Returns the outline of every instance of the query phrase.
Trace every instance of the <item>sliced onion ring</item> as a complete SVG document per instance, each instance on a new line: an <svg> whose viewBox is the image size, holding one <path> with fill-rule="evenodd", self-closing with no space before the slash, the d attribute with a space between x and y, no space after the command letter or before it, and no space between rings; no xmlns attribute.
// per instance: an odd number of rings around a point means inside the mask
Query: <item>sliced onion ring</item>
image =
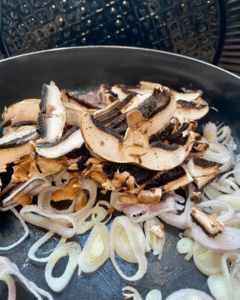
<svg viewBox="0 0 240 300"><path fill-rule="evenodd" d="M28 255L28 257L32 260L36 262L43 263L47 262L49 259L50 255L46 257L42 258L37 258L35 255L38 249L39 248L51 238L54 234L55 233L50 231L47 233L42 237L35 243L33 244L29 250ZM67 239L61 238L58 244L55 249L58 247L59 247L65 243Z"/></svg>
<svg viewBox="0 0 240 300"><path fill-rule="evenodd" d="M46 297L50 300L53 300L53 297L47 292L38 287L37 287L35 283L29 280L24 276L21 274L18 268L15 264L11 263L9 259L5 257L0 257L0 276L5 274L9 274L8 275L12 274L18 277L18 278L34 295L38 300L42 300L42 297L38 294L40 294ZM11 289L9 294L9 298L13 300L15 300L15 298L11 298L14 292L13 289L12 282L11 285Z"/></svg>
<svg viewBox="0 0 240 300"><path fill-rule="evenodd" d="M53 253L50 255L45 271L45 277L46 281L51 289L56 292L60 292L61 291L66 287L70 280L77 266L77 262L79 253L81 252L81 248L79 244L75 242L69 242L55 249ZM67 255L69 255L69 261L67 266L62 276L56 278L52 277L52 272L54 267L58 260Z"/></svg>
<svg viewBox="0 0 240 300"><path fill-rule="evenodd" d="M125 216L121 216L115 218L111 226L110 233L110 257L113 264L115 268L121 277L126 280L133 281L137 280L143 277L143 276L146 272L147 268L147 260L145 256L141 246L138 239L136 237L133 229L133 225L129 219ZM131 277L127 276L121 271L116 262L114 254L115 246L115 241L117 237L118 239L118 234L119 230L126 230L131 246L138 262L139 266L137 273Z"/></svg>
<svg viewBox="0 0 240 300"><path fill-rule="evenodd" d="M214 251L231 251L240 248L240 229L225 226L225 230L220 234L218 234L215 238L211 238L206 235L200 227L194 224L191 228L191 233L194 239L200 244L204 247L210 249Z"/></svg>
<svg viewBox="0 0 240 300"><path fill-rule="evenodd" d="M212 297L201 291L194 289L188 288L186 289L182 289L173 293L166 298L166 300L190 300L194 299L194 297L199 300L214 300Z"/></svg>
<svg viewBox="0 0 240 300"><path fill-rule="evenodd" d="M129 286L125 286L127 287L122 288L122 292L123 296L127 297L124 299L133 298L133 300L143 300L141 296L137 290L138 289L134 289L136 288ZM123 292L128 291L133 292L131 293L125 293Z"/></svg>
<svg viewBox="0 0 240 300"><path fill-rule="evenodd" d="M24 220L20 214L19 214L15 208L12 208L11 210L19 220L21 223L25 232L24 234L18 241L11 245L6 247L0 247L0 251L8 251L18 245L23 241L26 239L29 234L29 230Z"/></svg>
<svg viewBox="0 0 240 300"><path fill-rule="evenodd" d="M75 233L77 228L77 222L75 219L65 215L52 214L47 211L45 211L41 209L35 205L29 205L25 206L21 209L20 214L23 218L26 221L32 224L46 229L54 232L64 237L68 238L72 237ZM62 221L67 222L69 225L72 224L72 228L67 227L69 226L64 225L61 223Z"/></svg>
<svg viewBox="0 0 240 300"><path fill-rule="evenodd" d="M78 259L78 263L80 270L86 273L90 273L96 271L100 266L104 264L109 257L109 232L105 224L100 223L96 225L95 225L92 230L90 235L84 247L82 252L79 254Z"/></svg>

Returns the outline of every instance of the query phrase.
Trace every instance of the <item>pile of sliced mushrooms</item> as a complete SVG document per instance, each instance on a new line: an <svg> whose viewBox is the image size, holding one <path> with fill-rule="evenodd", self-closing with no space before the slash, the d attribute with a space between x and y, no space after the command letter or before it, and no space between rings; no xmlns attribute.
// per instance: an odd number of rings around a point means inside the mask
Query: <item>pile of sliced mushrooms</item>
<svg viewBox="0 0 240 300"><path fill-rule="evenodd" d="M69 282L76 267L79 273L93 273L110 258L119 275L130 282L141 279L147 271L147 260L144 253L151 251L161 259L165 241L164 222L184 230L180 235L177 249L188 261L192 256L198 269L208 276L208 285L213 297L218 300L240 299L240 166L230 127L209 123L204 127L203 135L196 133L197 122L209 112L209 105L202 97L202 92L183 90L179 92L157 83L141 81L135 88L118 84L111 87L103 83L97 93L91 92L85 95L77 95L58 88L53 81L42 86L42 99L27 99L6 108L2 115L3 121L2 126L4 135L0 140L0 171L2 180L11 171L10 181L1 188L1 211L11 210L21 222L25 231L24 236L13 245L0 249L6 251L21 243L30 234L26 222L47 229L47 233L32 246L27 255L32 261L46 264L45 277L50 289L59 293ZM9 275L12 269L19 273L28 288L35 286L32 290L52 299L50 294L41 290L21 275L16 266L4 257L0 257L0 277L9 285L9 293L14 299L16 292L13 280ZM61 235L59 243L49 257L39 258L35 255L38 249L55 234ZM193 289L177 291L166 299L189 299L194 296L200 299L214 299L204 293ZM117 264L115 255L130 263L138 263L138 272L130 277L124 274ZM65 271L59 279L52 276L52 271L57 261L66 254L70 257ZM83 250L77 242L67 242L68 238L85 233L92 230ZM114 218L109 231L106 225L115 211L121 211L122 215ZM143 299L133 287L126 287L134 293L127 296L136 299ZM103 199L109 190L111 199L98 200ZM152 291L153 295L160 297L160 292Z"/></svg>

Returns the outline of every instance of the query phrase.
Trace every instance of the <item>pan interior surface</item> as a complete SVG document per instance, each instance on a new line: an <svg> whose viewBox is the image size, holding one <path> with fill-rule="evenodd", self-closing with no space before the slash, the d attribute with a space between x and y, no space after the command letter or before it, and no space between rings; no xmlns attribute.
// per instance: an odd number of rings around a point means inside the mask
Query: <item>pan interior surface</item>
<svg viewBox="0 0 240 300"><path fill-rule="evenodd" d="M239 145L240 127L239 121L240 105L240 78L228 72L209 64L175 54L145 49L102 46L104 47L86 47L66 48L35 53L7 59L0 62L0 84L1 96L0 109L3 113L4 107L27 98L40 98L43 83L49 83L52 79L59 88L82 93L97 90L100 84L104 83L110 85L116 84L137 85L140 80L156 82L178 90L183 87L187 89L203 91L203 99L219 111L210 110L209 114L199 123L200 127L210 120L219 124L223 122L231 127L235 141ZM28 251L33 243L43 236L44 232L28 224L31 234L16 252L8 253L0 253L15 262L21 272L40 287L50 292L55 300L80 299L123 299L121 289L130 283L123 281L117 273L109 260L95 274L78 276L76 270L66 289L58 294L51 291L46 282L44 276L45 265L37 265L28 259ZM176 243L179 239L178 235L180 231L170 226L166 226L166 242L162 259L158 261L157 257L147 253L149 265L146 275L138 282L134 284L144 299L147 293L152 289L160 289L164 299L173 292L182 288L196 288L209 293L207 285L207 277L198 271L192 260L187 261L176 251ZM2 242L12 244L21 234L20 225L9 212L1 213L0 233ZM137 265L125 263L119 259L118 262L128 276L137 271ZM17 282L17 295L21 294L21 299L36 299ZM54 277L62 274L66 264L65 260L61 260L54 271ZM53 238L41 252L48 251L57 243L58 238ZM83 248L87 236L75 236L72 240L79 241ZM7 299L7 288L1 284L2 290L1 295Z"/></svg>

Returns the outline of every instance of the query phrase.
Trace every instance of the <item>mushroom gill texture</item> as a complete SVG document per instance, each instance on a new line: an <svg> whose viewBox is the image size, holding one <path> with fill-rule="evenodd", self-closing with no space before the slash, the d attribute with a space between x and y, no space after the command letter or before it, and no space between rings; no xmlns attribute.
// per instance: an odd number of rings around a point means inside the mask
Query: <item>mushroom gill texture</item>
<svg viewBox="0 0 240 300"><path fill-rule="evenodd" d="M159 171L171 169L179 165L184 161L191 149L195 140L198 135L191 131L184 131L183 134L186 139L184 145L178 144L159 143L157 147L149 145L149 139L147 134L140 132L143 119L141 112L136 110L137 111L130 111L127 116L127 122L130 127L127 127L127 132L123 138L111 129L95 121L94 116L87 113L82 117L80 126L83 138L84 138L86 146L90 152L94 152L100 157L113 162L135 164L148 169Z"/></svg>
<svg viewBox="0 0 240 300"><path fill-rule="evenodd" d="M41 136L39 133L39 138L41 143L54 142L62 137L63 131L66 121L66 115L65 108L63 104L61 99L61 95L60 91L52 80L49 85L44 84L42 90L42 96L40 104L41 122L38 122L38 132L41 132Z"/></svg>
<svg viewBox="0 0 240 300"><path fill-rule="evenodd" d="M78 96L64 90L60 91L52 80L49 85L43 84L41 99L27 99L6 108L3 114L4 137L0 138L0 172L5 172L10 163L13 170L10 185L23 183L35 176L51 178L59 184L61 174L69 174L68 183L63 183L62 189L52 195L52 201L77 201L76 210L80 209L86 205L87 201L81 189L79 178L93 178L104 193L109 190L117 190L121 193L120 202L125 203L141 203L150 204L159 202L167 193L186 186L193 181L198 188L198 193L212 180L219 174L219 165L205 160L203 156L209 145L205 141L202 136L195 132L198 120L208 112L210 106L203 100L201 91L190 91L178 92L158 83L142 81L136 86L117 84L110 86L106 84L101 84L99 99L102 98L106 107L102 108L85 101L87 95L82 95L82 99ZM192 204L201 201L201 194L197 194L191 200ZM22 199L23 204L30 203L31 198Z"/></svg>

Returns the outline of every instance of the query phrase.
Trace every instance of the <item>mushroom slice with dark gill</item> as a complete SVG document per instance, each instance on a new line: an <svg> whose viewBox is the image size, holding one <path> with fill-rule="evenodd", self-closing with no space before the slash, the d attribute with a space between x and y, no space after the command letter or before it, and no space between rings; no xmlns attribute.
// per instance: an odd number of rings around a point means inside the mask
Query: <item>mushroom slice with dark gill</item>
<svg viewBox="0 0 240 300"><path fill-rule="evenodd" d="M224 224L220 221L217 219L216 214L212 215L208 215L205 213L193 207L192 208L191 216L193 221L193 222L200 226L203 231L210 237L214 237L223 232L224 230Z"/></svg>
<svg viewBox="0 0 240 300"><path fill-rule="evenodd" d="M190 102L188 101L183 100L179 100L177 101L177 105L176 116L180 115L180 116L189 118L191 120L198 120L205 116L208 112L209 110L209 106L207 102L205 101L200 97L195 100Z"/></svg>
<svg viewBox="0 0 240 300"><path fill-rule="evenodd" d="M189 173L181 166L176 166L176 167L166 171L162 172L158 172L155 176L148 184L144 186L144 190L149 190L153 188L161 188L164 192L173 191L188 184L193 181L193 179Z"/></svg>
<svg viewBox="0 0 240 300"><path fill-rule="evenodd" d="M61 98L64 104L65 103L72 103L79 107L82 110L86 111L90 113L93 113L99 109L99 107L88 102L77 97L78 96L73 95L69 92L65 91L67 90L62 90L61 93Z"/></svg>
<svg viewBox="0 0 240 300"><path fill-rule="evenodd" d="M83 138L82 137L81 132L78 125L75 125L63 136L58 140L54 142L50 143L40 144L35 144L35 148L37 153L44 157L49 158L56 158L64 155L76 148L80 148L84 142Z"/></svg>
<svg viewBox="0 0 240 300"><path fill-rule="evenodd" d="M62 137L63 131L66 121L66 114L64 106L61 99L61 94L58 88L52 80L49 85L44 84L42 90L42 96L40 104L40 113L39 117L38 126L38 131L40 140L39 140L40 143L54 142Z"/></svg>
<svg viewBox="0 0 240 300"><path fill-rule="evenodd" d="M207 176L212 174L216 172L220 172L219 168L219 164L218 164L215 162L211 161L201 158L196 157L192 159L187 163L187 168L190 174L194 177L198 177Z"/></svg>
<svg viewBox="0 0 240 300"><path fill-rule="evenodd" d="M219 173L220 172L213 172L213 173L208 175L199 177L194 177L193 175L194 182L200 190L202 190L216 178Z"/></svg>
<svg viewBox="0 0 240 300"><path fill-rule="evenodd" d="M87 148L98 155L98 156L110 161L122 163L126 163L135 164L145 168L158 171L171 169L183 162L191 149L196 137L198 135L191 131L186 133L187 138L184 146L178 145L159 144L157 147L151 147L147 134L142 133L136 129L143 118L140 111L130 111L127 116L127 122L129 126L125 135L124 139L112 130L104 126L96 121L93 115L86 113L81 120L81 131Z"/></svg>
<svg viewBox="0 0 240 300"><path fill-rule="evenodd" d="M145 133L150 136L163 129L168 123L174 114L176 109L176 102L169 92L165 90L162 91L158 90L154 90L151 96L147 98L138 105L133 105L134 110L137 110L145 117L138 121L138 130L143 133ZM129 112L133 110L133 109L128 110L128 105L136 96L129 94L126 99L121 102L118 99L105 109L95 113L94 117L98 122L107 127L118 134L124 136L128 127L127 122L127 116ZM123 108L125 112L123 114Z"/></svg>
<svg viewBox="0 0 240 300"><path fill-rule="evenodd" d="M26 99L24 100L16 103L5 109L2 115L3 123L1 126L1 127L5 127L11 125L11 118L12 118L16 115L34 105L40 103L40 99Z"/></svg>
<svg viewBox="0 0 240 300"><path fill-rule="evenodd" d="M35 128L24 128L24 126L11 133L6 135L0 139L0 167L1 169L6 165L19 159L24 156L34 152L34 148L30 141L35 139L37 137L37 133Z"/></svg>
<svg viewBox="0 0 240 300"><path fill-rule="evenodd" d="M180 100L189 101L191 101L190 102L195 100L202 95L202 92L200 91L187 91L183 93L180 93L172 89L171 90L171 91L175 96L176 101ZM170 90L169 88L160 84L156 83L141 81L140 82L141 86L145 88L152 89L152 90L155 88L164 88Z"/></svg>

